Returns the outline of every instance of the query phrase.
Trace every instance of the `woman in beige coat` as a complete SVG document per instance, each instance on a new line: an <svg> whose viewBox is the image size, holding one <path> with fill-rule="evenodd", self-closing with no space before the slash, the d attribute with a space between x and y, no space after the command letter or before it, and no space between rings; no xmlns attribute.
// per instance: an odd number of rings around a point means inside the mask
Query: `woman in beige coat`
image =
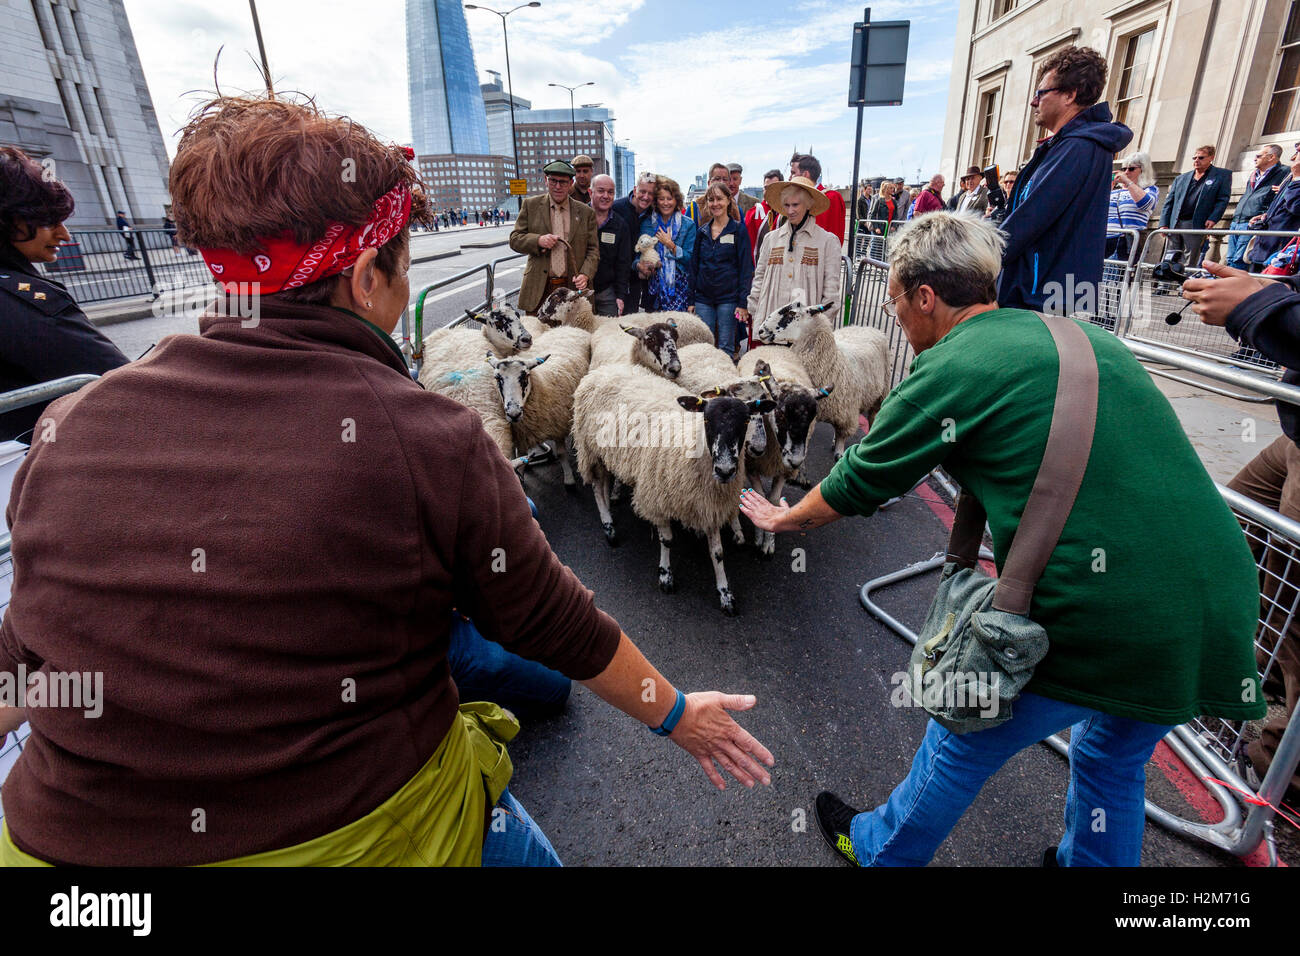
<svg viewBox="0 0 1300 956"><path fill-rule="evenodd" d="M828 208L829 202L810 180L803 177L795 177L786 182L774 182L767 187L764 198L770 207L782 209L785 219L779 228L765 236L757 258L747 308L758 323L773 311L791 302L793 289L803 289L808 304L839 301L841 280L840 244L836 237L817 225L814 218Z"/></svg>

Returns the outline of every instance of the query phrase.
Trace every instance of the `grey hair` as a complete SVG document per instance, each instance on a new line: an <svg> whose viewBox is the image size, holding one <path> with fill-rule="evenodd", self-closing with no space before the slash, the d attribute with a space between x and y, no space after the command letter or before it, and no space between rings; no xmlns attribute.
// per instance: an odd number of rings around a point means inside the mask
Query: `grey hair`
<svg viewBox="0 0 1300 956"><path fill-rule="evenodd" d="M1139 151L1131 154L1122 161L1121 166L1137 165L1142 168L1137 181L1137 185L1144 188L1154 185L1156 181L1153 166L1149 154Z"/></svg>
<svg viewBox="0 0 1300 956"><path fill-rule="evenodd" d="M1275 159L1280 161L1283 153L1283 148L1277 144L1266 144L1263 148L1270 150L1274 155Z"/></svg>
<svg viewBox="0 0 1300 956"><path fill-rule="evenodd" d="M954 308L994 302L996 298L995 281L1001 269L1006 237L993 224L976 214L935 211L907 222L895 235L890 253L890 269L907 294L912 294L922 285L928 285L943 303Z"/></svg>
<svg viewBox="0 0 1300 956"><path fill-rule="evenodd" d="M636 185L640 185L644 183L655 185L657 181L657 174L650 172L643 172L638 177L636 181Z"/></svg>

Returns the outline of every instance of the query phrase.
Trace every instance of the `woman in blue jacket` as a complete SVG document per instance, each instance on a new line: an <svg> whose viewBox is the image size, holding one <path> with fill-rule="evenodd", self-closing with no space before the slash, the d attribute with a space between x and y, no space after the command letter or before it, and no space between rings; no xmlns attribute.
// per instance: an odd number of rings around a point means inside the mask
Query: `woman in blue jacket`
<svg viewBox="0 0 1300 956"><path fill-rule="evenodd" d="M698 229L694 256L691 261L692 309L714 333L716 346L729 356L734 356L736 346L737 314L746 322L750 316L744 306L748 299L754 268L747 230L742 225L737 207L727 188L715 183L705 193L702 204L707 216Z"/></svg>
<svg viewBox="0 0 1300 956"><path fill-rule="evenodd" d="M657 240L656 248L662 264L649 281L648 288L654 311L685 311L691 304L690 268L696 240L696 228L691 219L683 214L684 199L678 184L668 177L660 176L656 178L655 211L642 223L641 234L655 236Z"/></svg>

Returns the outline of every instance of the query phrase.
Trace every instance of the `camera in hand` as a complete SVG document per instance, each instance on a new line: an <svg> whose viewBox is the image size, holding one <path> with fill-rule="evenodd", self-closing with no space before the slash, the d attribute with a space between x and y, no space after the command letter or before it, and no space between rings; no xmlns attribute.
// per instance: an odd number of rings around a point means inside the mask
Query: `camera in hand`
<svg viewBox="0 0 1300 956"><path fill-rule="evenodd" d="M990 165L983 170L983 175L988 194L989 207L996 210L1003 210L1007 203L1007 197L1000 183L999 169L998 165Z"/></svg>

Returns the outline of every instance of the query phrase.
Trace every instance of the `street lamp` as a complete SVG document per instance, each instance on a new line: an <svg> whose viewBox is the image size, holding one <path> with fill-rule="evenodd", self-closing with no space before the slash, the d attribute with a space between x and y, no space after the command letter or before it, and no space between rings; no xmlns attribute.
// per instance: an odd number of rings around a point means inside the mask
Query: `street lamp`
<svg viewBox="0 0 1300 956"><path fill-rule="evenodd" d="M576 151L576 124L574 106L574 91L579 88L595 85L594 81L590 81L574 87L570 87L563 84L553 83L548 83L548 86L566 89L570 92L571 106L571 135L575 151Z"/></svg>
<svg viewBox="0 0 1300 956"><path fill-rule="evenodd" d="M507 69L508 95L511 118L511 127L513 151L515 162L515 173L514 178L522 178L522 173L519 161L517 134L515 124L515 117L513 92L508 47L508 34L506 24L506 17L512 13L528 7L540 7L541 3L536 0L532 2L522 4L504 12L470 3L463 5L468 10L482 10L493 13L501 18L503 29L503 36Z"/></svg>

